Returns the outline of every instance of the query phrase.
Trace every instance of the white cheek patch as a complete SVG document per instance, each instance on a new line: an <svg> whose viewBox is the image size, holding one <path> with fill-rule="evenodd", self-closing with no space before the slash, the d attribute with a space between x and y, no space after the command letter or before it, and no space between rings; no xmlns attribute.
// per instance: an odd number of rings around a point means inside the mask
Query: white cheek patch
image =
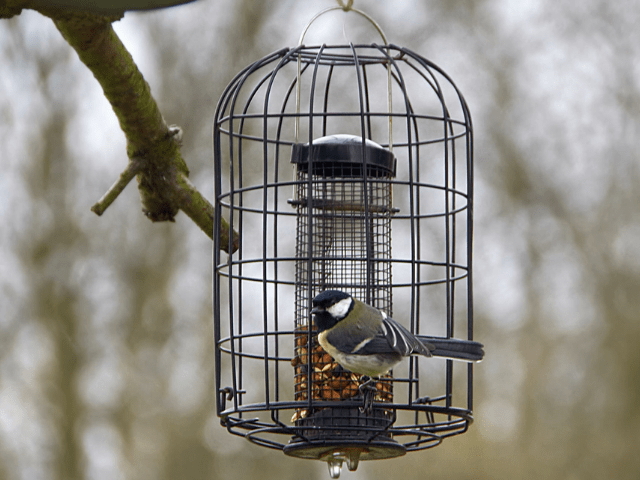
<svg viewBox="0 0 640 480"><path fill-rule="evenodd" d="M346 298L342 300L327 308L327 310L333 317L337 319L341 319L345 317L351 306L353 300L350 298Z"/></svg>

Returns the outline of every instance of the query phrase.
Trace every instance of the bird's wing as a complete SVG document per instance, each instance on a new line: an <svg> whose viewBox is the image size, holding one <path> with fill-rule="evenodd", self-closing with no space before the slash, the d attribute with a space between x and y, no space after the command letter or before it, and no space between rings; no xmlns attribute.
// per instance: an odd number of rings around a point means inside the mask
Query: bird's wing
<svg viewBox="0 0 640 480"><path fill-rule="evenodd" d="M403 356L407 356L413 354L421 354L427 356L431 356L430 351L433 347L422 342L401 325L389 317L383 318L379 329L374 336L363 342L355 348L352 352L362 355L379 354L399 354Z"/></svg>
<svg viewBox="0 0 640 480"><path fill-rule="evenodd" d="M412 354L420 354L429 357L434 347L421 341L417 338L409 331L404 327L393 319L387 317L382 320L382 327L383 333L392 349L405 356Z"/></svg>

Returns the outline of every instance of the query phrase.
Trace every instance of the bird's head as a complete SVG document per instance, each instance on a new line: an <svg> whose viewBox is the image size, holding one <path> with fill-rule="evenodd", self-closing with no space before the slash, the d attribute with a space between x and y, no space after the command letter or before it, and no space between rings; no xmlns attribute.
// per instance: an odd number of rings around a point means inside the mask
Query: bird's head
<svg viewBox="0 0 640 480"><path fill-rule="evenodd" d="M314 320L319 332L327 330L346 317L353 308L355 302L351 295L338 290L327 290L317 295L312 301L313 307L311 312L314 316Z"/></svg>

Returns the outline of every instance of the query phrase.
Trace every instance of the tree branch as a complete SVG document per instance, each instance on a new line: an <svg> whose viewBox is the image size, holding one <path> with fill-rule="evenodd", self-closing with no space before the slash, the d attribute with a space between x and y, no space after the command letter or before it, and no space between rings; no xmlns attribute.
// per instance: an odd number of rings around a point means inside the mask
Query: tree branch
<svg viewBox="0 0 640 480"><path fill-rule="evenodd" d="M178 186L177 190L178 194L183 194L189 192L180 202L182 210L213 239L213 228L214 208L199 192L186 176L180 175L178 178ZM220 239L221 247L224 251L228 250L230 228L228 223L221 217L221 228ZM233 242L231 251L234 252L239 248L239 235L234 231L233 234ZM206 226L207 230L202 226Z"/></svg>
<svg viewBox="0 0 640 480"><path fill-rule="evenodd" d="M100 216L136 174L138 179L138 186L145 215L153 221L173 221L179 210L183 210L209 237L213 239L213 218L214 208L187 179L189 171L180 153L181 132L178 127L168 127L151 93L150 88L130 55L111 26L111 22L122 18L122 14L113 16L104 16L36 5L36 9L41 13L50 17L67 42L74 48L80 59L91 71L100 84L118 119L127 140L127 153L130 160L129 164L118 180L91 209ZM236 232L230 232L228 223L223 220L221 231L222 247L226 252L230 233L233 235L233 248L237 249L238 237ZM14 6L6 1L4 7L12 12L26 5L22 0L18 0Z"/></svg>

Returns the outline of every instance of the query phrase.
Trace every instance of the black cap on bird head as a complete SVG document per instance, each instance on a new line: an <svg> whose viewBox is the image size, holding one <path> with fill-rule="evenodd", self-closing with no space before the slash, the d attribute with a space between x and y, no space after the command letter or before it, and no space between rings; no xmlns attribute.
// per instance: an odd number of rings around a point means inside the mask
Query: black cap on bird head
<svg viewBox="0 0 640 480"><path fill-rule="evenodd" d="M319 307L325 309L336 303L340 301L351 297L351 295L339 290L325 290L316 296L312 301L313 307Z"/></svg>

